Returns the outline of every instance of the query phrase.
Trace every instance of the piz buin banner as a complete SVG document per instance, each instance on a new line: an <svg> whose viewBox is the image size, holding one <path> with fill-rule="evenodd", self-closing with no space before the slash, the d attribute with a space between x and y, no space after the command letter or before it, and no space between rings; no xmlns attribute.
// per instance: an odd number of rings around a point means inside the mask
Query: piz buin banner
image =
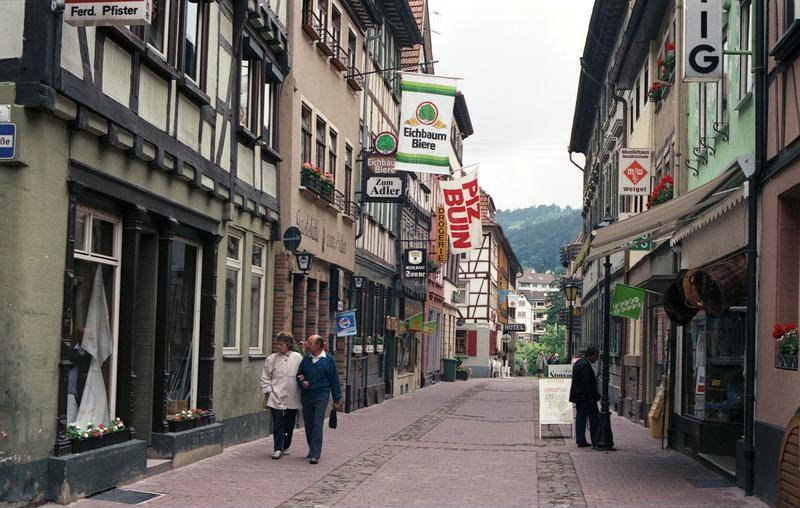
<svg viewBox="0 0 800 508"><path fill-rule="evenodd" d="M451 180L443 180L439 182L441 187L451 245L451 253L456 254L465 253L475 248L480 247L483 235L481 220L480 189L478 181L478 172L477 168L472 172L459 178Z"/></svg>
<svg viewBox="0 0 800 508"><path fill-rule="evenodd" d="M396 169L406 171L439 174L449 174L450 170L449 154L451 141L450 137L454 103L454 99L457 92L456 79L416 73L403 73L400 131L396 156Z"/></svg>

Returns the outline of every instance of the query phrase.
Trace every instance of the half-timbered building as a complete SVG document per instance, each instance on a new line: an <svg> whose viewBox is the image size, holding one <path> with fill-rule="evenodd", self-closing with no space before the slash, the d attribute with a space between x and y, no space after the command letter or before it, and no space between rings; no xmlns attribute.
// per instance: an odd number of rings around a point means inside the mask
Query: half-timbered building
<svg viewBox="0 0 800 508"><path fill-rule="evenodd" d="M279 218L277 184L284 152L275 106L289 65L286 3L279 0L155 0L149 26L70 26L64 22L63 2L16 0L3 3L3 43L0 47L0 109L5 121L16 125L14 158L0 163L1 229L6 233L0 252L5 267L0 278L0 316L6 353L0 361L0 381L6 394L0 404L2 501L20 502L50 499L65 503L146 473L148 455L166 460L160 467L176 467L221 451L223 445L267 433L256 376L271 345L272 323L273 242ZM82 439L70 425L110 425L118 417L126 427L111 438ZM179 412L195 410L194 429L186 433Z"/></svg>
<svg viewBox="0 0 800 508"><path fill-rule="evenodd" d="M456 328L456 344L463 343L466 354L463 364L472 370L472 375L478 377L487 377L499 374L497 367L503 363L499 359L502 352L502 324L507 321L508 315L507 298L500 303L499 290L507 291L515 286L517 277L522 273L521 266L503 233L502 229L495 221L494 217L496 209L492 197L481 189L481 208L483 232L480 246L461 256L459 267L459 284L462 294L460 298L459 310L464 323Z"/></svg>

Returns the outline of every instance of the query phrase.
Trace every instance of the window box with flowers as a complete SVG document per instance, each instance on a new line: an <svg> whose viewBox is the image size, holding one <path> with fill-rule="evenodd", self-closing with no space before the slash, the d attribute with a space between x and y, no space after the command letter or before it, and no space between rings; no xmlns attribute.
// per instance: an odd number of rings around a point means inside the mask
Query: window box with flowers
<svg viewBox="0 0 800 508"><path fill-rule="evenodd" d="M375 347L376 353L380 354L383 353L384 349L384 337L380 335L376 337L375 342Z"/></svg>
<svg viewBox="0 0 800 508"><path fill-rule="evenodd" d="M71 441L72 453L78 453L125 442L130 440L130 430L123 423L121 419L117 418L107 426L103 424L94 425L90 422L83 426L73 423L68 426L67 431L67 438Z"/></svg>
<svg viewBox="0 0 800 508"><path fill-rule="evenodd" d="M648 198L647 205L648 209L659 204L663 203L672 199L674 194L674 181L672 175L664 175L656 186Z"/></svg>
<svg viewBox="0 0 800 508"><path fill-rule="evenodd" d="M657 59L657 80L652 83L648 93L649 100L657 105L667 96L670 86L674 79L675 65L675 46L673 42L669 41L665 44L663 56Z"/></svg>
<svg viewBox="0 0 800 508"><path fill-rule="evenodd" d="M321 191L322 179L321 171L319 168L315 167L309 162L303 162L301 170L301 185L315 194L319 195Z"/></svg>
<svg viewBox="0 0 800 508"><path fill-rule="evenodd" d="M180 432L207 425L209 421L208 411L196 408L189 410L182 410L178 413L166 416L170 432Z"/></svg>
<svg viewBox="0 0 800 508"><path fill-rule="evenodd" d="M366 353L374 353L374 344L372 336L368 336L365 345Z"/></svg>
<svg viewBox="0 0 800 508"><path fill-rule="evenodd" d="M320 183L320 195L326 202L332 203L334 199L334 179L332 173L326 171L322 176Z"/></svg>
<svg viewBox="0 0 800 508"><path fill-rule="evenodd" d="M437 262L433 260L428 260L427 265L428 272L434 274L438 272L441 267L441 265Z"/></svg>
<svg viewBox="0 0 800 508"><path fill-rule="evenodd" d="M799 343L797 326L793 323L787 323L785 327L778 323L774 325L772 336L776 341L776 368L790 370L798 370L798 359Z"/></svg>

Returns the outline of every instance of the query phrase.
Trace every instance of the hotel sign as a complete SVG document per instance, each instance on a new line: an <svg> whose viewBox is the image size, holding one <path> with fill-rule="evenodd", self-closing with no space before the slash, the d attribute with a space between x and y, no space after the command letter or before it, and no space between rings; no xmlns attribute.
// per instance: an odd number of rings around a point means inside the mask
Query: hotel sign
<svg viewBox="0 0 800 508"><path fill-rule="evenodd" d="M152 8L151 0L65 0L64 21L69 25L78 27L83 26L141 25L151 24Z"/></svg>

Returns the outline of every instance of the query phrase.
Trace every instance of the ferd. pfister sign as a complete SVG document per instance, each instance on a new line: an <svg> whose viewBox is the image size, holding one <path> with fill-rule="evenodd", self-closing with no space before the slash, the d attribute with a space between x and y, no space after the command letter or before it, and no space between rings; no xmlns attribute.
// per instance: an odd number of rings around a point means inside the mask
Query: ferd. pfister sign
<svg viewBox="0 0 800 508"><path fill-rule="evenodd" d="M152 0L65 0L64 21L71 26L101 26L124 25L146 25L151 23L152 7Z"/></svg>

